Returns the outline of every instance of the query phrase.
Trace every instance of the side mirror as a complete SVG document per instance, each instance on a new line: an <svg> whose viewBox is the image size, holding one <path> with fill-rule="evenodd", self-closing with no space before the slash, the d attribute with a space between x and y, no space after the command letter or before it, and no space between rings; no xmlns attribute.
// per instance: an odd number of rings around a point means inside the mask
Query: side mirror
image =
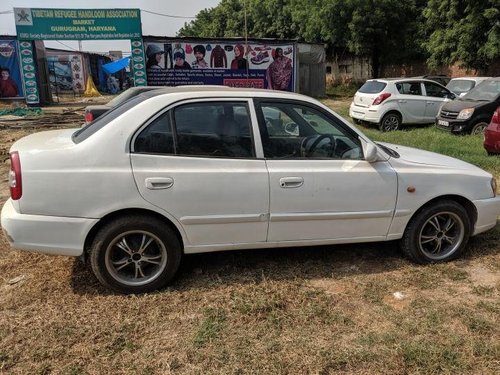
<svg viewBox="0 0 500 375"><path fill-rule="evenodd" d="M366 142L364 139L360 138L362 145L364 155L364 159L370 163L376 162L378 159L378 152L377 148L374 144Z"/></svg>

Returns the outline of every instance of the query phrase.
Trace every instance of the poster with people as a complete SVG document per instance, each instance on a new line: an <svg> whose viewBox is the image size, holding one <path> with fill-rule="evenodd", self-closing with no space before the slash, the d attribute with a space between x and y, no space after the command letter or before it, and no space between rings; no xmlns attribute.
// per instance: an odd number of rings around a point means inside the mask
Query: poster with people
<svg viewBox="0 0 500 375"><path fill-rule="evenodd" d="M222 85L234 87L245 87L291 91L295 90L294 68L295 44L265 44L253 41L248 42L231 40L210 42L205 40L199 41L146 40L144 44L146 56L146 68L148 85L155 86L200 85L208 84L213 85Z"/></svg>
<svg viewBox="0 0 500 375"><path fill-rule="evenodd" d="M12 99L24 97L19 60L17 45L17 41L14 39L0 39L0 99ZM31 62L33 65L33 60L30 56Z"/></svg>
<svg viewBox="0 0 500 375"><path fill-rule="evenodd" d="M69 92L82 93L85 89L85 78L83 68L82 56L78 54L55 54L49 51L47 58L51 88L54 93L61 92Z"/></svg>

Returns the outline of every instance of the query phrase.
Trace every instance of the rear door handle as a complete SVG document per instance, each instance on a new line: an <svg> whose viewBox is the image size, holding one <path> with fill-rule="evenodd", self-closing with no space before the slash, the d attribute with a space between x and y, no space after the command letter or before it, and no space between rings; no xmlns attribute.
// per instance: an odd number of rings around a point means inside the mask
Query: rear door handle
<svg viewBox="0 0 500 375"><path fill-rule="evenodd" d="M432 105L436 104L433 102L426 102L426 104Z"/></svg>
<svg viewBox="0 0 500 375"><path fill-rule="evenodd" d="M399 103L405 103L408 101L404 100L398 100Z"/></svg>
<svg viewBox="0 0 500 375"><path fill-rule="evenodd" d="M162 178L164 177L156 177L152 178L146 178L145 181L146 188L147 188L151 190L156 190L167 189L173 186L174 182L173 178L168 177Z"/></svg>
<svg viewBox="0 0 500 375"><path fill-rule="evenodd" d="M281 188L297 188L302 186L305 180L301 177L282 177L284 178L280 178L279 183Z"/></svg>

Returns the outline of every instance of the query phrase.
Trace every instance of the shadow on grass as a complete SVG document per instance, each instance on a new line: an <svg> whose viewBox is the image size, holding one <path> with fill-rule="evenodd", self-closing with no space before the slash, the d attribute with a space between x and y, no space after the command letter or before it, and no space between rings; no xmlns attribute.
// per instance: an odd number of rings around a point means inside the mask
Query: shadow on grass
<svg viewBox="0 0 500 375"><path fill-rule="evenodd" d="M396 241L371 243L305 247L231 251L188 255L184 256L176 279L163 291L214 288L231 285L254 284L264 281L296 281L323 278L339 279L394 271L412 264L401 254ZM466 252L459 259L469 261L489 255L499 253L500 223L493 231L471 239ZM92 273L89 267L79 260L75 260L72 279L73 290L79 294L92 294L109 295L114 293L101 286ZM415 264L414 267L424 267Z"/></svg>

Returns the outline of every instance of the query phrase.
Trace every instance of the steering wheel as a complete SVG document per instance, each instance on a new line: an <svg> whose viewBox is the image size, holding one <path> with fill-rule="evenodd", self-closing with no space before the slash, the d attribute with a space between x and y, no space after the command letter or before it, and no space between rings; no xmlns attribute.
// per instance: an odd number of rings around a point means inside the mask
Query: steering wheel
<svg viewBox="0 0 500 375"><path fill-rule="evenodd" d="M335 143L336 145L335 139L332 135L328 134L324 134L322 135L318 135L310 136L303 139L301 143L300 148L301 157L309 157L318 147L322 140L326 139L330 139L331 149L326 156L330 157L334 155L335 149ZM307 142L311 141L313 138L314 140L306 151L306 146Z"/></svg>

